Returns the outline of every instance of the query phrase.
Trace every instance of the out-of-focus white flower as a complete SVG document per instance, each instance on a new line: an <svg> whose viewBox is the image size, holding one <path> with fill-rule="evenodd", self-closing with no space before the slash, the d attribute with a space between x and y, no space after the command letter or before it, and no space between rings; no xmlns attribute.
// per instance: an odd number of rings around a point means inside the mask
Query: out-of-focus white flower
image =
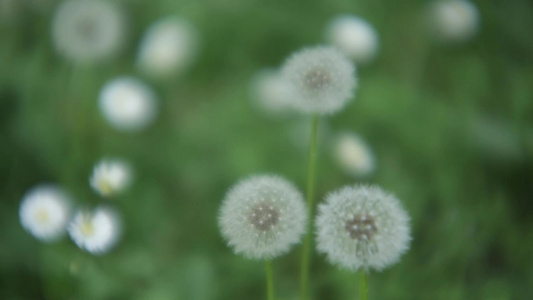
<svg viewBox="0 0 533 300"><path fill-rule="evenodd" d="M252 81L252 99L256 107L263 113L273 116L278 116L285 115L293 108L290 104L288 86L277 70L269 69L265 69L258 72L254 77Z"/></svg>
<svg viewBox="0 0 533 300"><path fill-rule="evenodd" d="M127 189L131 184L133 173L130 165L123 160L115 159L103 159L97 163L93 170L90 182L91 187L102 196L107 197L115 195L120 193Z"/></svg>
<svg viewBox="0 0 533 300"><path fill-rule="evenodd" d="M138 66L144 71L152 76L161 77L165 77L175 73L181 72L191 65L195 58L198 46L198 36L194 27L189 23L177 17L168 17L158 21L149 27L143 39L138 56Z"/></svg>
<svg viewBox="0 0 533 300"><path fill-rule="evenodd" d="M75 215L68 227L68 231L72 239L78 247L87 251L93 254L103 254L107 252L117 244L121 234L121 223L119 218L115 211L109 208L103 207L99 207L92 211L82 210Z"/></svg>
<svg viewBox="0 0 533 300"><path fill-rule="evenodd" d="M94 0L67 0L60 5L55 15L52 26L52 33L53 41L58 52L70 60L77 63L93 63L108 59L117 54L125 40L126 34L126 28L125 19L121 10L110 1Z"/></svg>
<svg viewBox="0 0 533 300"><path fill-rule="evenodd" d="M105 85L100 94L99 103L102 113L111 125L117 129L123 131L138 131L145 128L154 121L157 111L156 97L151 88L136 78L130 77L119 77L111 81Z"/></svg>
<svg viewBox="0 0 533 300"><path fill-rule="evenodd" d="M222 234L229 245L234 248L235 253L254 259L272 259L289 251L291 246L299 242L305 230L307 216L304 202L300 192L290 183L281 177L264 175L250 178L240 182L229 191L223 202L219 218L219 223Z"/></svg>
<svg viewBox="0 0 533 300"><path fill-rule="evenodd" d="M354 133L349 133L345 132L338 135L335 141L333 151L334 157L339 167L348 174L356 176L366 176L372 173L375 169L375 158L371 149L367 143L358 135Z"/></svg>
<svg viewBox="0 0 533 300"><path fill-rule="evenodd" d="M318 213L316 218L317 246L318 251L327 254L327 258L331 263L350 270L355 271L361 268L366 270L370 268L380 270L399 261L401 255L408 250L411 238L410 234L409 217L398 199L377 187L357 186L353 187L345 187L328 195L324 203L319 206Z"/></svg>
<svg viewBox="0 0 533 300"><path fill-rule="evenodd" d="M479 13L477 8L471 1L457 0L435 0L429 4L427 12L427 21L436 39L442 42L463 42L472 38L477 32L479 24Z"/></svg>
<svg viewBox="0 0 533 300"><path fill-rule="evenodd" d="M19 214L21 223L24 228L39 240L46 242L54 241L63 235L69 218L70 204L70 200L64 191L57 186L47 185L41 185L32 189L24 195L20 207Z"/></svg>
<svg viewBox="0 0 533 300"><path fill-rule="evenodd" d="M283 77L289 88L289 98L292 104L296 109L306 113L329 114L337 112L343 108L352 97L356 85L355 74L355 69L351 61L333 47L323 47L321 46L302 50L291 56L286 62L282 70Z"/></svg>
<svg viewBox="0 0 533 300"><path fill-rule="evenodd" d="M377 33L372 25L365 20L355 16L346 15L342 15L335 18L326 28L326 40L340 50L357 64L363 64L368 63L374 59L379 49L379 41Z"/></svg>

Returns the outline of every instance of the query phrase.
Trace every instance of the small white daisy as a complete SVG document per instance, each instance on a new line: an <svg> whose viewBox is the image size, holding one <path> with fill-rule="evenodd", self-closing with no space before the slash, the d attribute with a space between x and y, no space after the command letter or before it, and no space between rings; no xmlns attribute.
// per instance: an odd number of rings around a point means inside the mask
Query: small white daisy
<svg viewBox="0 0 533 300"><path fill-rule="evenodd" d="M56 240L64 234L69 217L70 200L64 191L57 186L47 185L41 185L32 189L24 195L20 207L19 214L21 223L24 228L34 236L41 241L48 242Z"/></svg>
<svg viewBox="0 0 533 300"><path fill-rule="evenodd" d="M198 39L196 31L191 24L177 17L168 17L158 21L149 27L142 41L138 57L138 65L142 70L151 75L158 77L165 77L177 72L182 72L193 62L196 55L198 44Z"/></svg>
<svg viewBox="0 0 533 300"><path fill-rule="evenodd" d="M333 153L336 161L339 167L348 174L355 176L366 176L370 174L375 170L376 162L375 157L369 145L358 135L354 133L349 133L345 132L338 135L334 143Z"/></svg>
<svg viewBox="0 0 533 300"><path fill-rule="evenodd" d="M356 85L355 74L355 69L351 61L333 47L315 47L300 51L290 57L283 66L282 73L283 77L289 88L289 98L295 108L305 113L329 114L337 112L342 109L353 96L354 90Z"/></svg>
<svg viewBox="0 0 533 300"><path fill-rule="evenodd" d="M370 268L380 270L399 261L401 255L408 250L411 238L410 234L409 217L398 199L377 187L356 186L354 187L345 187L328 195L324 203L319 206L318 213L316 218L317 246L318 251L326 254L328 259L331 263L353 271L360 269L366 270Z"/></svg>
<svg viewBox="0 0 533 300"><path fill-rule="evenodd" d="M143 129L153 122L157 113L157 108L156 97L151 88L138 79L131 77L119 77L106 84L102 90L99 97L99 105L104 116L112 126L121 131L138 131Z"/></svg>
<svg viewBox="0 0 533 300"><path fill-rule="evenodd" d="M305 204L299 191L290 183L284 179L276 176L263 175L253 177L240 182L229 191L223 202L219 217L219 223L222 234L229 245L234 248L235 253L254 259L271 259L288 252L292 246L300 241L305 229L307 216Z"/></svg>
<svg viewBox="0 0 533 300"><path fill-rule="evenodd" d="M269 69L264 69L260 71L253 77L251 87L253 104L263 113L273 116L280 116L285 114L292 108L290 104L288 86L277 70Z"/></svg>
<svg viewBox="0 0 533 300"><path fill-rule="evenodd" d="M379 41L377 33L373 26L365 20L355 16L347 15L342 15L337 17L327 26L325 35L328 42L340 50L357 64L363 64L368 63L374 59L379 49Z"/></svg>
<svg viewBox="0 0 533 300"><path fill-rule="evenodd" d="M93 189L101 195L105 197L113 196L119 194L125 190L130 186L132 179L132 170L130 165L123 160L115 159L103 159L96 164L90 179L90 184Z"/></svg>
<svg viewBox="0 0 533 300"><path fill-rule="evenodd" d="M441 42L450 42L454 43L459 42L464 42L472 38L477 33L479 24L479 13L477 8L471 1L457 0L437 0L430 3L427 13L427 22L429 23L429 27L433 32L434 37Z"/></svg>
<svg viewBox="0 0 533 300"><path fill-rule="evenodd" d="M101 61L109 58L115 55L120 49L125 39L126 33L125 19L121 10L111 2L98 0L68 0L61 3L55 15L52 26L52 33L53 41L58 52L70 60L77 63L92 63Z"/></svg>
<svg viewBox="0 0 533 300"><path fill-rule="evenodd" d="M107 252L116 245L121 234L121 224L118 216L115 211L105 207L100 207L92 211L80 210L74 217L68 227L69 235L79 248L83 249L93 254L103 254Z"/></svg>

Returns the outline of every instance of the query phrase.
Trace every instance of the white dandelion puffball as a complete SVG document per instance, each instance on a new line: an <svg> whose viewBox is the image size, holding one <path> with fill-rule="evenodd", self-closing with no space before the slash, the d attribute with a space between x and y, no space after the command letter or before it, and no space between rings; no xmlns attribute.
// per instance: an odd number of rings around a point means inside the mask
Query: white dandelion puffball
<svg viewBox="0 0 533 300"><path fill-rule="evenodd" d="M177 17L167 17L150 26L145 35L142 41L138 55L138 65L140 69L153 76L160 77L166 77L174 73L183 71L193 62L196 55L198 44L197 34L195 28L187 22Z"/></svg>
<svg viewBox="0 0 533 300"><path fill-rule="evenodd" d="M90 185L96 192L105 197L113 196L121 193L130 186L133 176L131 166L123 160L115 159L103 159L96 164L93 170L92 176L90 178Z"/></svg>
<svg viewBox="0 0 533 300"><path fill-rule="evenodd" d="M99 99L99 103L102 113L110 124L116 129L122 131L138 131L143 129L153 122L157 113L157 108L156 97L151 88L136 78L130 77L119 77L106 84L100 93Z"/></svg>
<svg viewBox="0 0 533 300"><path fill-rule="evenodd" d="M252 96L253 104L262 112L268 115L275 116L285 115L291 108L290 104L288 86L277 70L267 69L263 69L256 74L252 80Z"/></svg>
<svg viewBox="0 0 533 300"><path fill-rule="evenodd" d="M69 235L78 247L87 251L93 254L103 254L107 252L117 244L121 234L121 223L119 218L115 211L109 208L103 207L99 207L92 211L84 210L79 211L74 217L68 227Z"/></svg>
<svg viewBox="0 0 533 300"><path fill-rule="evenodd" d="M355 16L345 15L337 17L327 26L325 35L327 42L336 47L357 64L364 64L368 63L374 59L379 49L379 42L378 35L373 26L363 19Z"/></svg>
<svg viewBox="0 0 533 300"><path fill-rule="evenodd" d="M350 60L334 48L321 46L319 47L305 49L291 56L286 62L282 70L283 77L289 87L290 97L293 106L304 113L331 114L341 110L347 103L352 98L356 84L355 75L355 68Z"/></svg>
<svg viewBox="0 0 533 300"><path fill-rule="evenodd" d="M366 176L370 174L375 170L376 164L376 159L370 147L365 140L363 140L358 134L345 132L338 135L333 146L333 154L336 162L341 169L348 174L355 176Z"/></svg>
<svg viewBox="0 0 533 300"><path fill-rule="evenodd" d="M408 250L411 238L410 233L409 217L398 199L377 187L357 186L353 187L345 187L328 195L324 203L319 206L316 219L317 245L318 252L326 253L328 259L331 263L352 271L360 269L367 270L371 268L380 270L397 262L402 254Z"/></svg>
<svg viewBox="0 0 533 300"><path fill-rule="evenodd" d="M62 3L57 10L52 25L52 35L53 41L58 52L70 60L77 63L93 63L108 59L117 54L124 42L126 35L126 27L124 15L120 9L109 1L95 0L69 0Z"/></svg>
<svg viewBox="0 0 533 300"><path fill-rule="evenodd" d="M254 259L271 259L288 252L293 244L298 243L305 231L307 217L306 208L301 194L293 185L281 177L266 175L252 177L240 182L229 191L223 202L219 217L219 223L222 234L229 246L234 248L235 253L242 254L246 257Z"/></svg>
<svg viewBox="0 0 533 300"><path fill-rule="evenodd" d="M442 42L463 42L472 38L477 32L479 24L479 13L477 8L472 2L460 0L437 0L429 4L427 15L429 27L433 32L435 38Z"/></svg>
<svg viewBox="0 0 533 300"><path fill-rule="evenodd" d="M24 195L20 207L19 214L21 223L24 228L34 236L41 241L48 242L56 240L64 234L69 217L70 205L70 201L67 195L63 190L56 186L48 185L41 185L32 189Z"/></svg>

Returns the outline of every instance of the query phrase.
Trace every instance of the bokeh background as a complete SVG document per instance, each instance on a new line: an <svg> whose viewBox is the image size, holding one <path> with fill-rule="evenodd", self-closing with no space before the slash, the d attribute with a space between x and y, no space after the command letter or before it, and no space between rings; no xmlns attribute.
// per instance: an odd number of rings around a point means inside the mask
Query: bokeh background
<svg viewBox="0 0 533 300"><path fill-rule="evenodd" d="M342 113L322 119L317 187L318 202L328 192L351 183L377 183L400 198L412 217L413 247L396 266L369 276L370 299L527 299L533 295L533 126L533 4L526 0L498 1L475 1L481 17L479 34L469 42L458 45L434 44L421 20L427 1L339 0L318 1L192 0L119 1L128 16L130 33L121 55L107 64L73 66L54 51L50 31L53 13L60 1L18 0L0 8L0 299L116 299L157 300L262 299L264 295L264 264L234 255L221 239L217 225L217 210L227 189L241 178L258 173L279 173L305 190L309 117L294 115L275 119L262 114L251 104L250 81L259 69L279 66L289 54L304 47L323 43L324 26L339 13L357 14L372 23L379 33L381 48L375 61L359 68L359 86L355 100ZM109 201L122 213L125 232L118 246L106 255L95 256L81 250L68 238L52 244L42 244L21 228L17 211L25 191L40 183L58 183L70 192L80 205L95 206ZM195 63L182 75L162 83L143 76L134 65L139 43L147 26L167 15L177 15L193 23L202 43ZM154 88L160 100L160 113L154 125L138 133L117 132L106 122L98 108L97 97L104 83L119 75L138 75ZM336 131L356 131L368 141L378 161L374 175L360 180L342 173L332 159L329 142ZM95 162L106 156L127 158L136 170L136 180L127 192L113 200L102 199L89 188L88 180ZM312 270L312 293L315 299L355 299L358 293L358 276L326 264L324 255L314 255ZM297 299L300 246L274 263L278 299Z"/></svg>

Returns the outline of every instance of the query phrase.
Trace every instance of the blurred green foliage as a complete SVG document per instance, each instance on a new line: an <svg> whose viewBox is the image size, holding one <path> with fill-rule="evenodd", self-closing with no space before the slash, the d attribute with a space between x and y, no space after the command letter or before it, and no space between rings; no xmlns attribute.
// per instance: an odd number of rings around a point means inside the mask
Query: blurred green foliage
<svg viewBox="0 0 533 300"><path fill-rule="evenodd" d="M439 46L430 42L419 18L427 1L282 1L227 0L215 1L123 1L131 26L129 42L122 56L109 64L94 66L71 66L54 52L49 31L56 0L35 8L37 1L23 0L16 16L0 19L0 299L116 299L159 300L260 299L264 297L263 264L234 255L221 239L217 226L217 210L227 188L245 176L265 172L282 174L304 190L307 149L294 144L293 127L310 120L304 117L274 120L260 116L250 105L249 80L258 69L280 65L289 54L305 46L321 44L324 25L338 13L358 14L375 25L381 37L381 51L375 63L359 68L360 85L356 99L345 111L322 121L328 127L321 136L317 195L321 199L327 192L358 181L341 173L332 161L327 138L339 130L356 130L370 142L378 159L377 173L365 182L377 183L403 200L412 217L413 245L399 264L369 277L370 299L526 299L533 294L533 217L533 34L533 4L525 0L499 1L476 1L481 13L481 31L473 41L461 46ZM105 203L87 185L94 162L105 156L121 156L134 163L137 177L132 189L112 202L124 216L125 234L118 247L105 256L93 256L78 249L68 238L54 244L41 244L21 228L17 209L24 191L42 182L55 182L64 186L82 206ZM140 37L151 22L173 13L194 23L201 35L202 47L196 63L185 75L163 83L147 80L158 92L162 111L155 125L138 134L118 133L106 124L97 107L97 96L105 81L124 74L140 76L133 65ZM312 293L316 299L354 299L358 293L357 276L328 265L323 255L315 255L312 268ZM274 261L278 299L297 299L300 246L289 255Z"/></svg>

